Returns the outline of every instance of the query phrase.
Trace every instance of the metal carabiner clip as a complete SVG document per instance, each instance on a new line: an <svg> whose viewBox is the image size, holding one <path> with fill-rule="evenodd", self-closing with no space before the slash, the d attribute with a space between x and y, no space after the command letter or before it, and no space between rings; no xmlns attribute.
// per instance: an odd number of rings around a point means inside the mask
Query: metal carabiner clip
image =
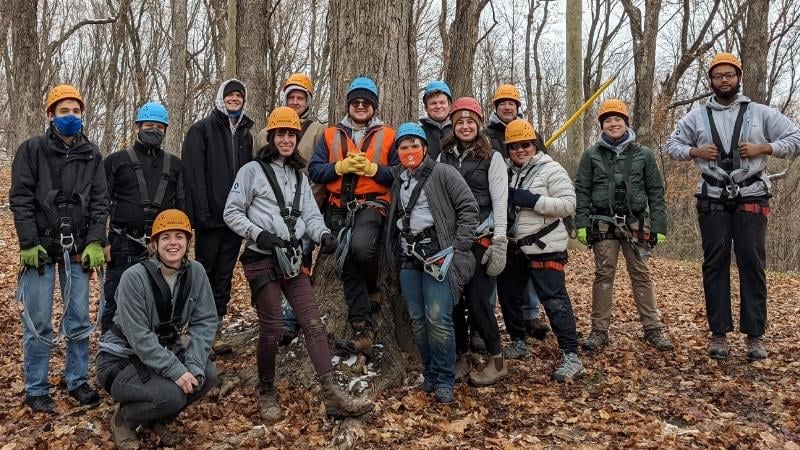
<svg viewBox="0 0 800 450"><path fill-rule="evenodd" d="M727 193L729 198L734 198L738 196L739 194L740 189L739 185L734 183L732 179L731 178L730 183L726 184L725 189Z"/></svg>
<svg viewBox="0 0 800 450"><path fill-rule="evenodd" d="M620 215L616 214L613 217L616 226L622 226L626 224L626 216L624 215Z"/></svg>

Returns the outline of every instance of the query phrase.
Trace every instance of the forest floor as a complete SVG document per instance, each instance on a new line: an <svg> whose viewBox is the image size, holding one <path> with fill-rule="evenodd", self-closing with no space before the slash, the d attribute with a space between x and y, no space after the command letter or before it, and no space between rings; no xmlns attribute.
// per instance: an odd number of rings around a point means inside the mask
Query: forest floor
<svg viewBox="0 0 800 450"><path fill-rule="evenodd" d="M800 351L796 342L800 336L800 274L768 273L770 321L765 340L770 358L753 364L745 359L744 336L732 332L732 356L724 362L706 357L706 324L699 263L667 260L655 256L651 262L659 307L669 335L676 345L675 353L659 353L644 343L626 272L621 262L616 287L610 346L598 355L581 355L587 373L575 382L560 385L549 378L559 356L554 338L529 342L533 354L525 360L509 362L510 376L494 387L476 388L460 383L456 390L457 406L441 406L413 386L419 381L416 372L409 372L405 384L378 394L375 409L355 427L356 448L765 448L800 449ZM0 297L6 304L0 313L0 449L45 448L112 448L108 422L114 406L107 394L98 408L80 407L67 396L63 385L64 343L54 348L51 364L52 390L60 415L32 414L24 404L20 319L14 297L18 270L17 242L6 198L0 208L0 248L5 248L6 258L0 261ZM187 436L180 448L314 448L335 446L342 422L328 419L313 390L286 378L279 380L279 401L285 412L285 419L272 427L260 423L253 387L240 387L224 395L212 395L184 411L170 428ZM568 289L576 312L579 333L588 334L594 259L589 251L573 251L567 270ZM229 332L253 329L255 320L246 283L237 267ZM255 364L252 340L229 356L215 361L223 375ZM0 186L5 194L9 185L9 170L0 171ZM141 434L145 446L155 446L157 438L148 432ZM94 318L99 293L95 285L92 296ZM738 295L734 295L734 309L738 311ZM96 333L92 338L92 350L96 344Z"/></svg>

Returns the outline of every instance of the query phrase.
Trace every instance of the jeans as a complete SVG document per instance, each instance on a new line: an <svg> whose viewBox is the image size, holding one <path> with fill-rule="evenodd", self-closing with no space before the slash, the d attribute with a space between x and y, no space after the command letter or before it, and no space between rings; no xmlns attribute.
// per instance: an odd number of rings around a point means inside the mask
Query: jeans
<svg viewBox="0 0 800 450"><path fill-rule="evenodd" d="M23 324L23 360L26 395L33 396L49 394L48 370L53 336L52 315L55 284L55 265L49 263L43 267L42 275L34 268L26 268L19 281L19 298L24 307L21 317ZM58 263L59 280L62 294L65 298L66 281L70 279L69 299L64 301L65 310L62 319L64 332L66 339L66 363L64 373L68 390L72 390L87 382L87 375L89 356L89 335L93 329L89 317L89 274L84 272L78 264L73 262L67 271L64 263Z"/></svg>
<svg viewBox="0 0 800 450"><path fill-rule="evenodd" d="M453 388L455 381L455 370L456 352L454 326L452 317L454 300L448 280L440 282L422 271L403 268L400 272L400 282L402 293L408 308L413 332L423 364L423 376L436 387Z"/></svg>

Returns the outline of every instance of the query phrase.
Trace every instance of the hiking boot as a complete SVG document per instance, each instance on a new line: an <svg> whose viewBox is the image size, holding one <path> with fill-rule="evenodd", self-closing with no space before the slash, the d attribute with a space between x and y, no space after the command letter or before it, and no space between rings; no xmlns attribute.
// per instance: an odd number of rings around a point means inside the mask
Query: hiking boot
<svg viewBox="0 0 800 450"><path fill-rule="evenodd" d="M159 437L159 445L167 447L173 447L179 445L184 441L185 437L178 433L169 430L167 426L160 422L155 422L150 427L151 431Z"/></svg>
<svg viewBox="0 0 800 450"><path fill-rule="evenodd" d="M571 381L576 377L584 373L585 369L577 354L573 352L567 353L562 353L562 359L559 365L553 373L553 378L557 381L562 382Z"/></svg>
<svg viewBox="0 0 800 450"><path fill-rule="evenodd" d="M100 401L100 397L97 391L93 390L88 383L83 383L76 388L69 391L69 396L75 399L82 405L97 405Z"/></svg>
<svg viewBox="0 0 800 450"><path fill-rule="evenodd" d="M747 356L748 360L753 361L759 360L766 359L768 355L764 344L761 336L748 336L746 341L747 349Z"/></svg>
<svg viewBox="0 0 800 450"><path fill-rule="evenodd" d="M433 382L428 379L424 379L422 383L419 385L419 389L426 393L433 393L434 391L434 387Z"/></svg>
<svg viewBox="0 0 800 450"><path fill-rule="evenodd" d="M583 348L588 351L596 351L603 347L607 345L609 340L608 335L608 331L593 330L590 333L588 337L583 340L582 345Z"/></svg>
<svg viewBox="0 0 800 450"><path fill-rule="evenodd" d="M536 319L525 320L525 325L528 335L538 340L544 340L548 334L551 330L550 326L541 318L534 318Z"/></svg>
<svg viewBox="0 0 800 450"><path fill-rule="evenodd" d="M730 347L726 335L722 334L712 333L708 346L708 353L711 358L716 359L725 359L729 356L730 352Z"/></svg>
<svg viewBox="0 0 800 450"><path fill-rule="evenodd" d="M503 355L498 357L491 357L484 368L480 371L470 373L469 378L470 384L477 386L488 386L494 384L508 375L508 371L504 361Z"/></svg>
<svg viewBox="0 0 800 450"><path fill-rule="evenodd" d="M366 321L355 321L351 323L352 331L352 336L350 340L343 341L336 344L337 348L353 354L361 353L370 358L373 346L373 342L375 335L374 331Z"/></svg>
<svg viewBox="0 0 800 450"><path fill-rule="evenodd" d="M41 412L51 414L56 414L55 406L56 406L54 402L49 394L42 394L44 395L32 396L26 396L25 403L31 408L33 412Z"/></svg>
<svg viewBox="0 0 800 450"><path fill-rule="evenodd" d="M529 349L524 339L514 339L510 345L505 349L504 354L505 358L512 359L520 359L528 357L530 353Z"/></svg>
<svg viewBox="0 0 800 450"><path fill-rule="evenodd" d="M438 403L443 404L451 404L455 403L455 399L453 395L453 389L449 387L440 387L435 389L435 396Z"/></svg>
<svg viewBox="0 0 800 450"><path fill-rule="evenodd" d="M644 340L650 345L654 347L659 351L670 352L674 351L674 346L672 342L663 334L661 328L654 328L656 329L646 330L644 334Z"/></svg>
<svg viewBox="0 0 800 450"><path fill-rule="evenodd" d="M487 354L487 349L486 345L484 341L478 333L472 332L470 339L470 348L473 353L483 354Z"/></svg>
<svg viewBox="0 0 800 450"><path fill-rule="evenodd" d="M216 334L213 342L212 347L213 352L217 355L223 355L231 353L233 350L232 346L226 341L222 334L222 320L220 319Z"/></svg>
<svg viewBox="0 0 800 450"><path fill-rule="evenodd" d="M470 353L463 353L458 355L455 367L455 380L461 380L469 374L472 368L472 359Z"/></svg>
<svg viewBox="0 0 800 450"><path fill-rule="evenodd" d="M283 419L283 413L277 402L277 391L272 380L260 380L259 385L259 393L258 406L262 420L267 424L273 424Z"/></svg>
<svg viewBox="0 0 800 450"><path fill-rule="evenodd" d="M126 424L121 416L120 410L121 406L117 406L110 420L110 427L112 438L117 449L124 450L134 450L139 448L140 446L139 440L136 434L135 429Z"/></svg>
<svg viewBox="0 0 800 450"><path fill-rule="evenodd" d="M281 337L279 341L279 346L288 346L294 339L298 337L298 329L295 327L282 327L282 333Z"/></svg>
<svg viewBox="0 0 800 450"><path fill-rule="evenodd" d="M326 408L326 414L334 418L351 417L356 417L368 413L374 409L374 405L371 401L354 397L342 390L336 382L333 373L329 373L321 377L322 391L321 398Z"/></svg>

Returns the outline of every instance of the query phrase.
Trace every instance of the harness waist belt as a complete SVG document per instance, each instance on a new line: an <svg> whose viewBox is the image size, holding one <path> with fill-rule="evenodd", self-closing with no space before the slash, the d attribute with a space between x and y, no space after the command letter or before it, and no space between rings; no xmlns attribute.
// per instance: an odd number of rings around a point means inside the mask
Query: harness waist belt
<svg viewBox="0 0 800 450"><path fill-rule="evenodd" d="M711 176L706 174L702 174L702 178L707 184L715 187L722 188L726 187L729 183L725 180L719 180ZM762 174L761 170L746 179L736 184L740 187L744 187L749 186L757 182L762 181L760 177Z"/></svg>

